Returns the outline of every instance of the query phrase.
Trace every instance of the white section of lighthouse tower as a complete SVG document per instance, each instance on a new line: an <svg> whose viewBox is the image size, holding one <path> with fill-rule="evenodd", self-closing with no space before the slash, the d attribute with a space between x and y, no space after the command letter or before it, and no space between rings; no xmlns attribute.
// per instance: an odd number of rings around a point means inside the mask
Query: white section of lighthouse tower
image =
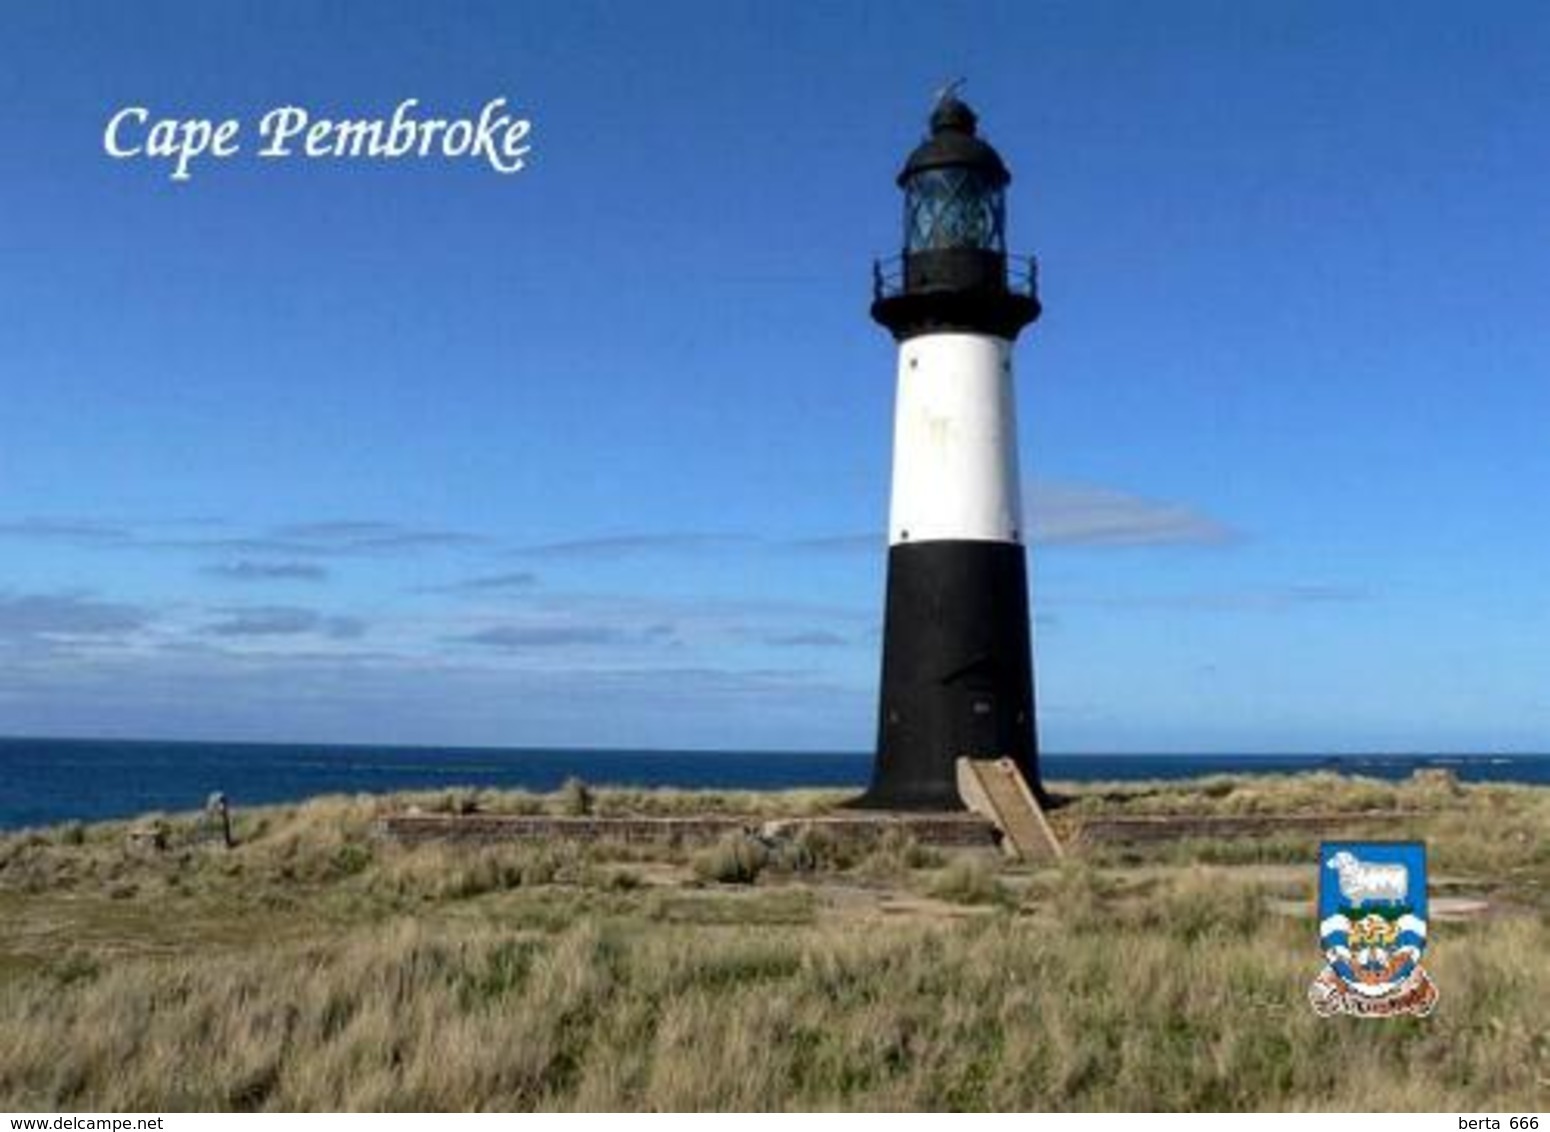
<svg viewBox="0 0 1550 1132"><path fill-rule="evenodd" d="M938 333L913 337L900 345L889 532L890 545L941 540L1021 542L1022 525L1011 342L989 335L966 333Z"/></svg>

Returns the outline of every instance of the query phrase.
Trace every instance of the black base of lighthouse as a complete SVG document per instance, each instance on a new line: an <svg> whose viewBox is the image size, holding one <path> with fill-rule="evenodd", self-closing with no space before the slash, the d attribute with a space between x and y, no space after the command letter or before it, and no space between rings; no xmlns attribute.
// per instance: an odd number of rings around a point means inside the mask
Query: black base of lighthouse
<svg viewBox="0 0 1550 1132"><path fill-rule="evenodd" d="M872 809L963 810L956 783L956 758L1010 757L1017 763L1035 794L1042 797L1038 776L1025 552L1021 544L980 541L934 541L894 545L889 555L880 712L876 759L870 788L855 804Z"/></svg>

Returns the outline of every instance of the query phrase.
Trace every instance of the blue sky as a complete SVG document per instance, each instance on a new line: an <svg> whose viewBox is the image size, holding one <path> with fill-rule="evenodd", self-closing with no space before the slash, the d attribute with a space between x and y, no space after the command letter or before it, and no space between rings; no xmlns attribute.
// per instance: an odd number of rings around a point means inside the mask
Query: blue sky
<svg viewBox="0 0 1550 1132"><path fill-rule="evenodd" d="M1550 613L1546 600L1550 299L1550 10L1539 4L1168 4L11 3L0 12L0 733L470 744L866 749L873 737L892 412L893 344L867 317L870 257L897 250L900 204L892 179L943 80L958 77L1011 168L1010 243L1041 257L1046 316L1019 344L1020 437L1030 502L1040 728L1047 751L1550 750ZM261 162L250 156L257 116L286 103L338 118L384 116L404 97L461 116L502 95L534 121L528 169L506 178L475 162ZM240 118L250 151L172 183L162 163L107 159L102 126L126 104L169 115Z"/></svg>

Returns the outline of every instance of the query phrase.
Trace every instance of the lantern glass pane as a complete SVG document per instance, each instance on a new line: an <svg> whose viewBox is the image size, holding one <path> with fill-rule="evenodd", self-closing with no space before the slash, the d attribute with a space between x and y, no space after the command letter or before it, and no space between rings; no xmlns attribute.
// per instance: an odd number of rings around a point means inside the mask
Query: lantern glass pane
<svg viewBox="0 0 1550 1132"><path fill-rule="evenodd" d="M905 251L912 252L958 249L973 249L1004 252L1004 195L1002 190L974 171L960 168L927 169L911 177L906 188L905 225Z"/></svg>

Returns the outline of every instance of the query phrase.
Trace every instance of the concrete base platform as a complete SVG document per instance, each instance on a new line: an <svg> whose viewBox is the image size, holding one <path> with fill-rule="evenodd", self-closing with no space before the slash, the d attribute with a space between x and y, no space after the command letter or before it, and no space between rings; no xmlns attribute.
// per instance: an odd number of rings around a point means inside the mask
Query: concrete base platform
<svg viewBox="0 0 1550 1132"><path fill-rule="evenodd" d="M1076 840L1085 843L1147 842L1194 838L1235 839L1284 833L1327 836L1403 826L1425 819L1429 814L1415 811L1383 811L1295 814L1197 815L1173 814L1087 817L1078 822Z"/></svg>
<svg viewBox="0 0 1550 1132"><path fill-rule="evenodd" d="M788 838L810 829L840 840L871 843L895 831L922 844L946 847L991 848L998 844L998 832L989 821L973 813L932 814L849 811L802 817L769 819L754 815L621 816L587 816L567 817L543 815L401 813L379 819L378 832L401 843L450 842L469 844L561 840L683 845L707 844L730 834Z"/></svg>

